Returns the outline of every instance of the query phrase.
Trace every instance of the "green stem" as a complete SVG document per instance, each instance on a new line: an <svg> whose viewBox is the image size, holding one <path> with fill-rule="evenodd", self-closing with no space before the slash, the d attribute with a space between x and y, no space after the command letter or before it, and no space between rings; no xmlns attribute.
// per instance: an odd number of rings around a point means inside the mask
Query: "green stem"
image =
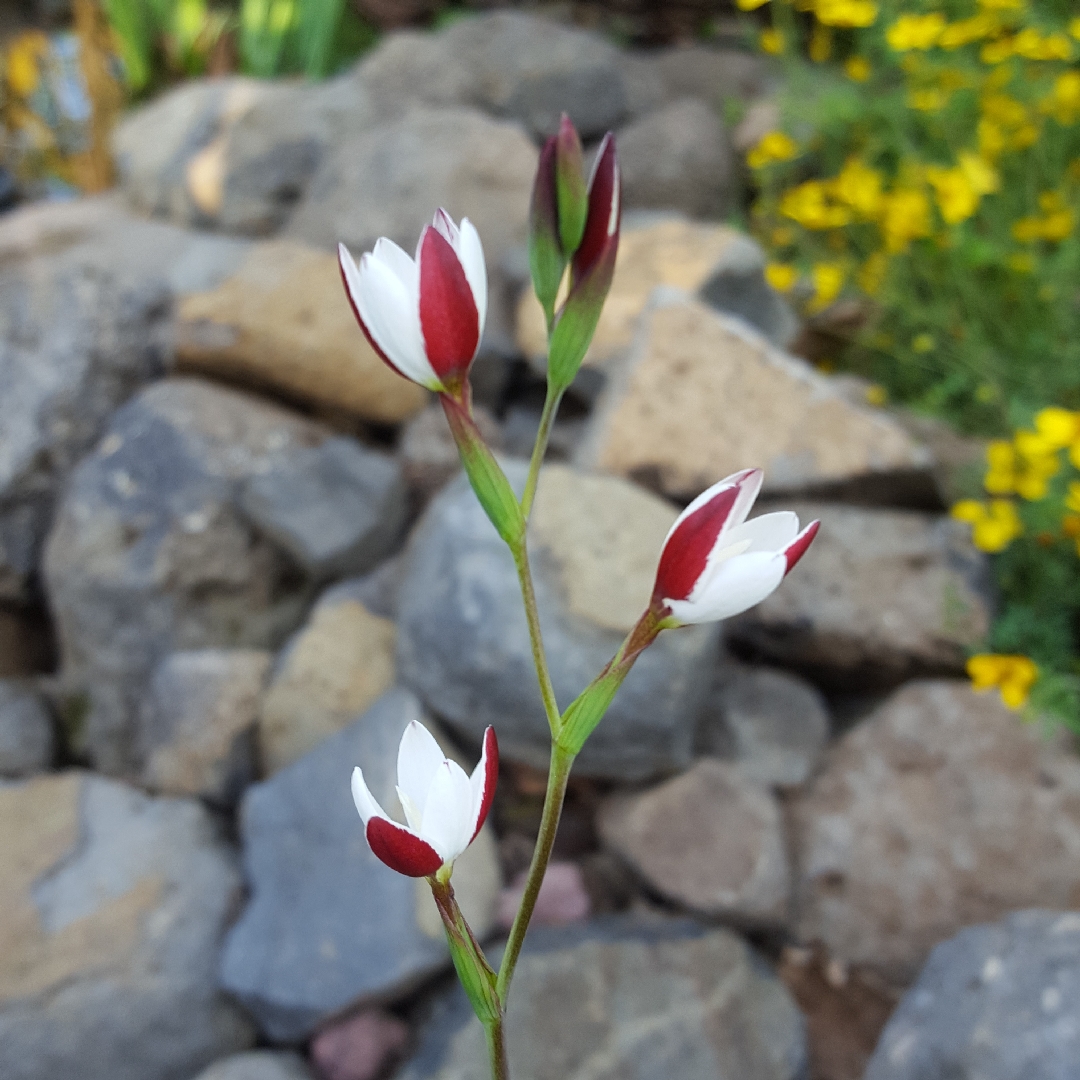
<svg viewBox="0 0 1080 1080"><path fill-rule="evenodd" d="M524 892L505 947L496 982L496 993L504 1010L510 984L550 858L560 818L574 756L553 744L548 780L539 833L525 884Z"/></svg>
<svg viewBox="0 0 1080 1080"><path fill-rule="evenodd" d="M544 706L553 739L557 736L560 725L560 714L549 672L543 645L535 595L528 558L526 541L523 537L518 545L510 545L518 574L529 631L533 657Z"/></svg>
<svg viewBox="0 0 1080 1080"><path fill-rule="evenodd" d="M485 1030L492 1076L492 1080L509 1080L509 1067L505 1041L503 1021L501 1016L485 1026Z"/></svg>
<svg viewBox="0 0 1080 1080"><path fill-rule="evenodd" d="M549 381L544 405L530 463L527 481L521 503L522 512L526 520L528 520L534 498L540 470L545 456L553 423L564 389L555 389Z"/></svg>

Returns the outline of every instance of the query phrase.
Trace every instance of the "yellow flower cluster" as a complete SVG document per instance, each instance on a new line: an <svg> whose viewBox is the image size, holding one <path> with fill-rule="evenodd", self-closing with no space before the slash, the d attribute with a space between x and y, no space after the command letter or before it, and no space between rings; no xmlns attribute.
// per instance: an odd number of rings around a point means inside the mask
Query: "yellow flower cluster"
<svg viewBox="0 0 1080 1080"><path fill-rule="evenodd" d="M992 654L977 654L968 660L966 669L976 692L998 688L1003 702L1010 708L1017 709L1024 705L1039 674L1038 668L1034 661L1024 655Z"/></svg>
<svg viewBox="0 0 1080 1080"><path fill-rule="evenodd" d="M1076 214L1059 192L1048 192L1042 194L1039 199L1040 214L1019 219L1013 224L1012 231L1014 237L1022 243L1030 243L1040 240L1055 242L1063 240L1073 232L1076 222Z"/></svg>
<svg viewBox="0 0 1080 1080"><path fill-rule="evenodd" d="M759 169L771 164L790 160L798 156L799 150L797 143L783 132L774 130L765 134L747 154L747 163L753 169Z"/></svg>
<svg viewBox="0 0 1080 1080"><path fill-rule="evenodd" d="M971 499L958 501L952 508L951 514L956 519L972 525L972 540L977 549L990 553L1002 552L1012 541L1023 534L1023 526L1013 502L1007 499L992 499L985 503Z"/></svg>
<svg viewBox="0 0 1080 1080"><path fill-rule="evenodd" d="M879 9L877 3L872 0L817 0L812 7L817 20L825 26L854 28L871 26L876 21Z"/></svg>

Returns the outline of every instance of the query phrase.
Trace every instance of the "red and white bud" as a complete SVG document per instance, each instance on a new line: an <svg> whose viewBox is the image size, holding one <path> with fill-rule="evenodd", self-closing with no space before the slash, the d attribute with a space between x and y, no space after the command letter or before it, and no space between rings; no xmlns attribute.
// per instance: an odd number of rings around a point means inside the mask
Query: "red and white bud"
<svg viewBox="0 0 1080 1080"><path fill-rule="evenodd" d="M460 395L468 370L478 350L486 316L487 302L486 269L481 241L474 226L464 217L459 228L442 208L420 235L415 259L388 238L379 238L372 251L363 254L358 265L344 245L338 244L339 263L346 292L360 327L379 356L399 374L433 391Z"/></svg>
<svg viewBox="0 0 1080 1080"><path fill-rule="evenodd" d="M761 488L763 473L758 469L741 471L718 482L687 506L669 531L662 550L653 595L653 604L662 616L680 624L703 623L733 617L769 597L808 548L820 525L816 520L800 531L797 514L785 510L745 520Z"/></svg>
<svg viewBox="0 0 1080 1080"><path fill-rule="evenodd" d="M470 776L456 763L446 758L433 735L415 719L409 723L400 742L397 765L397 794L406 818L406 826L392 820L373 797L358 766L353 772L351 785L354 802L365 825L366 838L375 856L393 869L409 877L427 877L452 864L474 840L490 811L498 774L498 748L494 730L490 726L485 731L481 759Z"/></svg>

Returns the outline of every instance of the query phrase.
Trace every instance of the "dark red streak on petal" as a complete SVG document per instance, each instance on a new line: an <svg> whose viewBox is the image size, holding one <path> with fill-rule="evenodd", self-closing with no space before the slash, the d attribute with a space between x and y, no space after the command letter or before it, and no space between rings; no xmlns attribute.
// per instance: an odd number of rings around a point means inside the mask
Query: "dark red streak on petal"
<svg viewBox="0 0 1080 1080"><path fill-rule="evenodd" d="M530 205L530 215L531 231L551 236L558 244L558 217L555 181L556 155L556 136L551 136L545 143L540 154Z"/></svg>
<svg viewBox="0 0 1080 1080"><path fill-rule="evenodd" d="M733 485L718 492L714 497L683 520L668 540L661 554L653 595L655 599L686 600L704 570L708 557L739 496L740 486Z"/></svg>
<svg viewBox="0 0 1080 1080"><path fill-rule="evenodd" d="M367 823L366 838L374 854L389 867L406 876L413 877L423 877L436 873L442 865L442 859L431 845L395 823L379 817L371 817Z"/></svg>
<svg viewBox="0 0 1080 1080"><path fill-rule="evenodd" d="M812 521L784 550L786 561L785 577L805 553L819 530L820 521Z"/></svg>
<svg viewBox="0 0 1080 1080"><path fill-rule="evenodd" d="M613 138L609 133L604 139L589 190L588 211L583 238L572 262L572 283L586 274L604 253L605 249L614 237L616 244L621 214L621 204L614 230L609 234L612 200L621 198L615 186L619 183L618 166Z"/></svg>
<svg viewBox="0 0 1080 1080"><path fill-rule="evenodd" d="M498 776L499 752L494 728L490 726L485 730L483 753L485 762L484 775L484 782L481 805L475 829L470 841L474 839L479 832L485 821L492 803Z"/></svg>
<svg viewBox="0 0 1080 1080"><path fill-rule="evenodd" d="M339 256L339 270L349 304L358 324L367 340L380 359L398 375L402 374L381 349L370 332L360 313L358 306L354 300Z"/></svg>
<svg viewBox="0 0 1080 1080"><path fill-rule="evenodd" d="M451 244L434 227L426 227L420 249L420 321L428 360L440 379L460 373L471 363L479 342L479 319L474 298L463 268Z"/></svg>

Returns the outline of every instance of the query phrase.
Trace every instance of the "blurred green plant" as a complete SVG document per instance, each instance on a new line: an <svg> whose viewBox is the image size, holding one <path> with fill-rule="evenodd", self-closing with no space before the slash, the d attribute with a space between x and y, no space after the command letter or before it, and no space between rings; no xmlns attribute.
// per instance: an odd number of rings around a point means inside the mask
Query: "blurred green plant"
<svg viewBox="0 0 1080 1080"><path fill-rule="evenodd" d="M215 3L210 0L102 0L124 67L127 86L134 97L144 96L175 79L233 70L263 78L298 73L315 80L332 74L375 43L376 30L357 16L345 0L237 0Z"/></svg>

